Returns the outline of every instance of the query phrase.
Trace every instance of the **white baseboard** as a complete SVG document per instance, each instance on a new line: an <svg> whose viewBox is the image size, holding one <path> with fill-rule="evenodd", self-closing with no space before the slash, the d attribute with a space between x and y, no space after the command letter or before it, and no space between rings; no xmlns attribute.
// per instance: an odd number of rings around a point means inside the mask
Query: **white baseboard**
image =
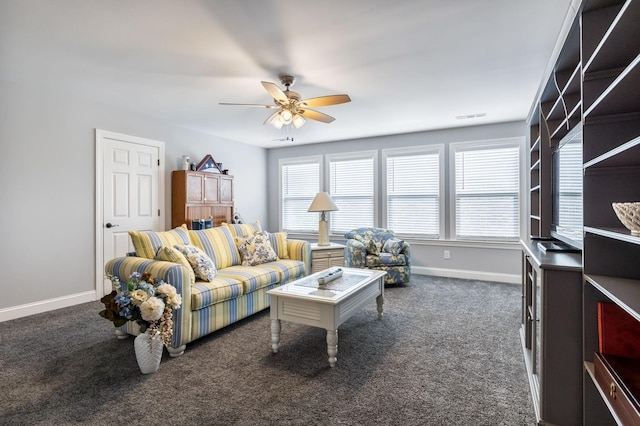
<svg viewBox="0 0 640 426"><path fill-rule="evenodd" d="M86 292L76 294L37 302L0 309L0 322L6 321L46 312L53 310L72 306L87 302L98 300L95 290Z"/></svg>
<svg viewBox="0 0 640 426"><path fill-rule="evenodd" d="M412 266L411 269L412 274L423 275L430 275L434 276L467 279L472 279L519 284L522 282L520 274L513 274L495 273L480 271L460 270L441 268L420 267Z"/></svg>

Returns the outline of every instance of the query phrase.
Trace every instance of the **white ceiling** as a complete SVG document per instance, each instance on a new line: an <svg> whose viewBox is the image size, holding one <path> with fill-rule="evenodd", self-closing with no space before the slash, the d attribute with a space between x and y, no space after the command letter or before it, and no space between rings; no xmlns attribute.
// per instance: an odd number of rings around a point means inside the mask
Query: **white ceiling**
<svg viewBox="0 0 640 426"><path fill-rule="evenodd" d="M0 0L0 79L73 94L139 114L227 139L265 147L291 146L292 142L272 140L292 136L300 144L526 119L572 0L321 0L216 0ZM267 109L218 105L223 102L268 104L274 102L260 84L262 80L278 83L278 73L292 73L297 79L293 89L306 98L342 93L349 94L353 102L317 109L336 118L331 124L308 121L302 129L278 130L262 124L271 111ZM460 120L454 117L485 112L486 117Z"/></svg>

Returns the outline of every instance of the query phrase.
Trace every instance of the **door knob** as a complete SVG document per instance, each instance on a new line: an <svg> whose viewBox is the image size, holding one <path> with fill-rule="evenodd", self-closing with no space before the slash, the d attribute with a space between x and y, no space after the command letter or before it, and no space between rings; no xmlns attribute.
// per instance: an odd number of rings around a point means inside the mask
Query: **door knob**
<svg viewBox="0 0 640 426"><path fill-rule="evenodd" d="M116 224L106 223L105 227L109 229L110 228L114 227L118 227L119 225Z"/></svg>

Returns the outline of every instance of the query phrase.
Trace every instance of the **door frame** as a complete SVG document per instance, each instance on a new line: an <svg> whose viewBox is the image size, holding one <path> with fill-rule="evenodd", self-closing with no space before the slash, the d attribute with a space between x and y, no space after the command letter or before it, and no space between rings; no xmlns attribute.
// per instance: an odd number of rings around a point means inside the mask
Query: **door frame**
<svg viewBox="0 0 640 426"><path fill-rule="evenodd" d="M106 260L104 258L104 244L103 237L104 215L103 209L104 207L104 186L103 175L104 171L103 162L104 159L103 154L105 139L115 139L129 143L154 147L158 149L158 158L160 163L158 170L158 207L160 211L158 223L165 226L165 146L164 142L138 137L99 129L95 128L95 168L96 172L95 179L96 184L95 193L95 209L96 213L95 222L95 251L96 255L95 262L95 300L99 300L102 296L104 291L104 265Z"/></svg>

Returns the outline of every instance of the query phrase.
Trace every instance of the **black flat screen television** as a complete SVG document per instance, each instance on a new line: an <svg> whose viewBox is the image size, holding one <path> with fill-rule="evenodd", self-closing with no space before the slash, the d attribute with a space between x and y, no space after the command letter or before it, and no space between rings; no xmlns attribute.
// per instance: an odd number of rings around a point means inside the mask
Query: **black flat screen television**
<svg viewBox="0 0 640 426"><path fill-rule="evenodd" d="M577 124L560 142L552 154L552 213L551 236L577 249L582 249L583 241L583 172L581 123Z"/></svg>

